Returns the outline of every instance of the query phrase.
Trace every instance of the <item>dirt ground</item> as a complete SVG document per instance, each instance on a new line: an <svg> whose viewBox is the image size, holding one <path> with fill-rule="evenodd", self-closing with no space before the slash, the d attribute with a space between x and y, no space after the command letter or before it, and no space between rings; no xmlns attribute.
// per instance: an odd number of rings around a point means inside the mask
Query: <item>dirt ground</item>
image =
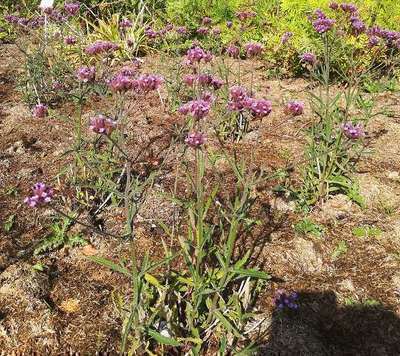
<svg viewBox="0 0 400 356"><path fill-rule="evenodd" d="M269 186L259 191L259 205L269 207L264 213L265 228L254 236L255 263L274 277L259 299L260 322L257 329L261 355L400 355L400 93L387 92L377 95L378 105L392 114L375 116L367 128L368 155L363 158L355 175L368 207L362 209L340 194L314 208L311 219L325 227L322 237L294 232L294 224L302 218L284 198L274 195ZM83 229L83 233L90 242L90 247L64 248L45 255L39 261L46 267L42 272L31 269L39 260L31 254L36 245L49 231L52 212L46 210L38 212L25 208L23 200L33 182L42 181L54 183L56 190L61 189L54 177L68 164L68 157L63 154L72 142L68 134L72 124L58 117L68 117L72 111L66 106L54 108L49 119L33 119L15 86L24 60L13 44L0 44L0 350L45 354L68 352L91 354L97 352L117 352L120 340L121 319L113 303L113 295L124 292L129 286L127 279L89 261L86 256L93 253L116 260L118 256L129 256L132 250L131 241L104 237ZM298 133L310 119L307 113L299 119L288 121L281 109L283 98L305 99L307 82L300 79L279 81L267 79L259 63L251 62L250 66L258 91L273 101L274 109L272 115L255 124L252 131L235 148L239 153L253 152L253 164L264 169L284 167L286 161L300 162L304 141ZM150 161L168 142L180 119L159 106L158 98L154 97L133 111L129 125L133 138L129 144L133 152L153 142L142 162ZM135 221L135 245L137 250L154 251L155 259L162 248L154 221L162 220L168 223L175 213L174 206L160 198L159 192L167 190L173 180L173 158L168 158L163 175L149 193ZM273 295L278 288L297 291L300 295L298 312L279 314L272 305ZM379 228L382 232L378 236L358 237L353 234L353 228L366 225ZM104 221L113 221L122 215L122 210L114 208L105 211ZM9 233L5 231L4 224L10 215L15 215L15 224ZM147 68L163 70L160 62L145 58ZM348 250L337 256L338 245L347 245ZM114 231L114 226L106 224L107 231ZM85 116L95 110L87 106Z"/></svg>

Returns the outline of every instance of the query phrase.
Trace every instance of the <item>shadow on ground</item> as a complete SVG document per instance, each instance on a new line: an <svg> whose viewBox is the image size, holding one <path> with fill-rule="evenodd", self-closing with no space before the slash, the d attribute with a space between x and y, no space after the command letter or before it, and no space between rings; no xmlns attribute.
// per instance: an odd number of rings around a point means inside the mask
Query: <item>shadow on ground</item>
<svg viewBox="0 0 400 356"><path fill-rule="evenodd" d="M295 311L274 311L268 340L259 350L259 355L350 355L361 356L365 355L378 356L400 355L400 319L395 313L381 306L374 306L363 304L354 304L347 306L339 306L334 293L329 291L324 293L299 293L299 309Z"/></svg>

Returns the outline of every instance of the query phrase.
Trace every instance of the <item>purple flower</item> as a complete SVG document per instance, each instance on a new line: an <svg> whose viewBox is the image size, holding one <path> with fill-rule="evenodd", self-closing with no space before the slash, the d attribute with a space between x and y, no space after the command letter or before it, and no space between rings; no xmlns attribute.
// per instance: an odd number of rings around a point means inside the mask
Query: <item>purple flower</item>
<svg viewBox="0 0 400 356"><path fill-rule="evenodd" d="M32 192L33 194L29 197L25 197L24 202L30 207L35 207L44 205L52 200L53 194L53 189L47 186L44 183L40 182L35 184L32 188Z"/></svg>
<svg viewBox="0 0 400 356"><path fill-rule="evenodd" d="M116 121L111 120L113 119L108 118L103 115L100 114L90 119L90 121L89 128L94 132L100 134L104 134L109 135L113 131L116 126Z"/></svg>
<svg viewBox="0 0 400 356"><path fill-rule="evenodd" d="M64 40L64 43L68 45L73 45L77 43L77 41L76 37L72 36L66 36Z"/></svg>
<svg viewBox="0 0 400 356"><path fill-rule="evenodd" d="M154 90L157 90L164 81L164 79L160 76L159 76L152 74L145 74L140 76L137 80L138 90L142 92L143 93L147 93Z"/></svg>
<svg viewBox="0 0 400 356"><path fill-rule="evenodd" d="M293 32L286 32L282 35L281 39L281 43L283 44L286 44L293 35Z"/></svg>
<svg viewBox="0 0 400 356"><path fill-rule="evenodd" d="M317 59L314 53L307 52L300 55L300 60L305 63L313 65L316 63Z"/></svg>
<svg viewBox="0 0 400 356"><path fill-rule="evenodd" d="M252 11L241 11L236 13L237 18L241 21L245 21L246 20L257 16L257 13L256 13Z"/></svg>
<svg viewBox="0 0 400 356"><path fill-rule="evenodd" d="M289 101L285 107L284 111L285 111L286 114L294 116L298 116L303 114L304 110L304 103L300 101Z"/></svg>
<svg viewBox="0 0 400 356"><path fill-rule="evenodd" d="M178 27L176 28L176 32L181 35L186 35L188 31L187 32L187 28L183 26Z"/></svg>
<svg viewBox="0 0 400 356"><path fill-rule="evenodd" d="M322 34L330 30L334 25L336 21L332 19L319 17L320 18L318 18L312 22L312 24L316 32L317 32L320 34Z"/></svg>
<svg viewBox="0 0 400 356"><path fill-rule="evenodd" d="M379 41L380 41L379 37L375 36L369 36L368 42L368 46L371 48L379 45Z"/></svg>
<svg viewBox="0 0 400 356"><path fill-rule="evenodd" d="M209 29L206 27L201 27L196 30L197 33L202 35L204 36L208 34L209 33Z"/></svg>
<svg viewBox="0 0 400 356"><path fill-rule="evenodd" d="M150 39L155 39L158 35L159 34L150 27L147 27L144 32L146 37L148 37Z"/></svg>
<svg viewBox="0 0 400 356"><path fill-rule="evenodd" d="M47 116L48 114L48 108L46 105L42 104L37 104L33 109L33 116L36 118L43 118Z"/></svg>
<svg viewBox="0 0 400 356"><path fill-rule="evenodd" d="M183 81L186 85L190 86L194 86L193 85L196 79L196 76L194 75L188 74L183 77Z"/></svg>
<svg viewBox="0 0 400 356"><path fill-rule="evenodd" d="M281 310L286 309L294 309L292 310L298 309L299 306L298 306L297 302L298 298L298 294L295 292L289 293L281 289L280 289L275 292L274 302L275 306Z"/></svg>
<svg viewBox="0 0 400 356"><path fill-rule="evenodd" d="M258 99L248 98L246 102L246 107L254 117L259 118L265 117L266 116L270 114L272 110L272 105L270 101L263 99Z"/></svg>
<svg viewBox="0 0 400 356"><path fill-rule="evenodd" d="M259 43L254 42L250 42L250 43L245 44L246 55L249 57L255 56L260 54L263 50L263 46Z"/></svg>
<svg viewBox="0 0 400 356"><path fill-rule="evenodd" d="M231 21L227 21L226 24L227 28L231 28L233 26L233 22Z"/></svg>
<svg viewBox="0 0 400 356"><path fill-rule="evenodd" d="M212 57L211 53L207 52L204 51L201 47L195 46L195 47L188 50L186 54L186 57L187 63L191 65L197 62L198 63L202 61L208 62L211 61Z"/></svg>
<svg viewBox="0 0 400 356"><path fill-rule="evenodd" d="M339 4L335 2L333 2L329 4L329 8L331 8L333 10L338 10L339 8Z"/></svg>
<svg viewBox="0 0 400 356"><path fill-rule="evenodd" d="M232 44L233 45L229 45L226 49L226 53L229 54L227 55L233 58L238 58L240 54L240 50L239 47L236 46Z"/></svg>
<svg viewBox="0 0 400 356"><path fill-rule="evenodd" d="M77 78L81 81L86 83L87 82L93 81L95 78L96 73L96 69L93 65L92 67L83 66L77 70Z"/></svg>
<svg viewBox="0 0 400 356"><path fill-rule="evenodd" d="M210 17L204 17L202 20L202 24L204 25L208 25L211 24L212 20Z"/></svg>
<svg viewBox="0 0 400 356"><path fill-rule="evenodd" d="M360 18L354 16L350 18L352 28L355 35L359 35L364 32L365 32L366 28L366 26L363 21L359 19Z"/></svg>
<svg viewBox="0 0 400 356"><path fill-rule="evenodd" d="M203 100L207 102L211 105L214 102L215 98L212 93L208 92L210 91L206 91L202 93L201 98Z"/></svg>
<svg viewBox="0 0 400 356"><path fill-rule="evenodd" d="M123 28L123 29L132 27L133 25L132 21L126 18L125 18L121 20L119 24L120 27Z"/></svg>
<svg viewBox="0 0 400 356"><path fill-rule="evenodd" d="M223 86L224 82L224 81L218 78L214 77L213 76L211 83L210 82L211 86L215 89L213 90L217 90L219 89Z"/></svg>
<svg viewBox="0 0 400 356"><path fill-rule="evenodd" d="M129 76L119 73L107 83L109 87L112 91L121 92L125 92L134 88L136 82Z"/></svg>
<svg viewBox="0 0 400 356"><path fill-rule="evenodd" d="M326 16L324 12L320 9L316 9L314 12L314 16L318 19L326 19Z"/></svg>
<svg viewBox="0 0 400 356"><path fill-rule="evenodd" d="M357 12L358 10L357 6L353 4L349 3L342 3L340 6L341 10L345 12L350 13L352 14Z"/></svg>
<svg viewBox="0 0 400 356"><path fill-rule="evenodd" d="M212 34L217 37L221 34L221 32L220 28L216 27L215 26L212 30Z"/></svg>
<svg viewBox="0 0 400 356"><path fill-rule="evenodd" d="M193 100L183 105L179 108L179 112L186 115L189 114L193 116L194 118L198 120L203 118L207 116L209 112L211 107L211 103L210 102L203 99L199 99L197 100Z"/></svg>
<svg viewBox="0 0 400 356"><path fill-rule="evenodd" d="M112 42L108 41L103 41L99 40L90 45L85 48L85 52L90 55L95 55L100 54L106 52L111 52L115 51L119 49L118 45Z"/></svg>
<svg viewBox="0 0 400 356"><path fill-rule="evenodd" d="M74 16L79 12L80 8L80 3L65 3L64 5L64 9L66 13L70 16Z"/></svg>
<svg viewBox="0 0 400 356"><path fill-rule="evenodd" d="M200 74L197 76L197 80L199 84L203 86L207 86L210 85L213 79L213 77L209 74Z"/></svg>
<svg viewBox="0 0 400 356"><path fill-rule="evenodd" d="M361 124L359 124L359 123L355 125L351 122L347 122L343 124L342 123L341 128L343 133L347 138L355 140L365 136L365 133L363 128Z"/></svg>
<svg viewBox="0 0 400 356"><path fill-rule="evenodd" d="M247 94L247 92L245 88L238 86L234 86L229 89L230 98L228 102L228 109L232 111L240 111L244 110L247 106L247 102L249 98Z"/></svg>
<svg viewBox="0 0 400 356"><path fill-rule="evenodd" d="M204 144L206 140L206 136L203 133L199 132L192 132L188 134L185 140L185 143L191 147L194 148L198 148Z"/></svg>

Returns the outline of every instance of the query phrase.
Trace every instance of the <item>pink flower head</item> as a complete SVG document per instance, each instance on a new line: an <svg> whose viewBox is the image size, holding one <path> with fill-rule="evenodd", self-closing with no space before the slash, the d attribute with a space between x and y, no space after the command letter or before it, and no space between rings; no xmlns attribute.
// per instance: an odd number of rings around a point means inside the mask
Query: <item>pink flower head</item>
<svg viewBox="0 0 400 356"><path fill-rule="evenodd" d="M120 27L123 28L123 29L132 27L133 25L132 21L126 18L125 18L121 20L119 24Z"/></svg>
<svg viewBox="0 0 400 356"><path fill-rule="evenodd" d="M229 45L226 49L226 53L229 54L227 55L233 58L238 58L240 54L240 50L239 47L236 46L232 44L233 45Z"/></svg>
<svg viewBox="0 0 400 356"><path fill-rule="evenodd" d="M348 138L354 140L358 139L365 136L365 133L363 128L361 124L359 124L359 123L355 125L351 122L347 122L343 124L342 123L341 128L342 130L344 135Z"/></svg>
<svg viewBox="0 0 400 356"><path fill-rule="evenodd" d="M368 46L371 48L379 45L380 40L379 37L375 36L369 36L368 42Z"/></svg>
<svg viewBox="0 0 400 356"><path fill-rule="evenodd" d="M221 34L221 29L218 27L214 27L212 30L212 34L217 37Z"/></svg>
<svg viewBox="0 0 400 356"><path fill-rule="evenodd" d="M233 22L231 21L227 21L226 24L227 28L232 28L233 24Z"/></svg>
<svg viewBox="0 0 400 356"><path fill-rule="evenodd" d="M188 50L186 54L186 59L188 64L193 64L197 62L198 63L202 61L207 62L211 61L212 57L211 53L207 52L204 51L201 47L195 46L195 47Z"/></svg>
<svg viewBox="0 0 400 356"><path fill-rule="evenodd" d="M204 25L208 25L212 23L212 19L211 18L206 16L206 18L205 16L202 20L202 24Z"/></svg>
<svg viewBox="0 0 400 356"><path fill-rule="evenodd" d="M282 35L281 40L281 42L282 44L286 44L290 39L293 35L293 32L286 32Z"/></svg>
<svg viewBox="0 0 400 356"><path fill-rule="evenodd" d="M29 197L25 197L24 202L30 207L36 207L44 205L52 200L53 194L53 189L47 186L44 183L40 182L35 184L32 188L32 192L33 194Z"/></svg>
<svg viewBox="0 0 400 356"><path fill-rule="evenodd" d="M305 63L313 65L316 64L317 59L314 53L307 52L300 55L300 60Z"/></svg>
<svg viewBox="0 0 400 356"><path fill-rule="evenodd" d="M248 98L246 102L246 107L254 117L261 118L266 116L270 114L272 110L272 105L270 101L269 100Z"/></svg>
<svg viewBox="0 0 400 356"><path fill-rule="evenodd" d="M342 3L340 6L341 10L345 12L347 12L352 14L358 12L358 9L356 5L349 3Z"/></svg>
<svg viewBox="0 0 400 356"><path fill-rule="evenodd" d="M366 26L362 20L355 16L352 16L350 20L352 29L355 35L360 35L360 34L365 32L366 28Z"/></svg>
<svg viewBox="0 0 400 356"><path fill-rule="evenodd" d="M259 43L254 42L250 42L245 45L246 54L248 57L252 57L260 54L263 50L263 46Z"/></svg>
<svg viewBox="0 0 400 356"><path fill-rule="evenodd" d="M203 118L207 116L209 112L211 107L211 103L208 101L201 99L197 99L199 100L193 100L183 105L179 108L179 112L186 115L189 114L193 116L194 118L198 120Z"/></svg>
<svg viewBox="0 0 400 356"><path fill-rule="evenodd" d="M109 87L112 91L121 92L125 92L129 90L133 89L135 81L129 76L119 73L107 83Z"/></svg>
<svg viewBox="0 0 400 356"><path fill-rule="evenodd" d="M80 3L76 2L74 3L65 3L64 6L64 11L70 16L74 16L79 12L80 8Z"/></svg>
<svg viewBox="0 0 400 356"><path fill-rule="evenodd" d="M235 86L230 88L229 92L230 96L230 98L228 102L228 109L232 111L240 111L244 110L247 106L247 102L249 98L247 94L247 90L242 87L239 86Z"/></svg>
<svg viewBox="0 0 400 356"><path fill-rule="evenodd" d="M205 74L200 74L197 76L197 80L199 84L203 86L207 86L210 85L213 79L213 77L209 74L203 73Z"/></svg>
<svg viewBox="0 0 400 356"><path fill-rule="evenodd" d="M339 4L335 2L333 2L329 4L329 8L333 10L338 10L339 8Z"/></svg>
<svg viewBox="0 0 400 356"><path fill-rule="evenodd" d="M108 53L113 52L119 49L119 45L109 41L105 41L99 40L90 45L85 48L85 52L90 55L95 55L103 53L108 52Z"/></svg>
<svg viewBox="0 0 400 356"><path fill-rule="evenodd" d="M220 89L223 86L224 82L224 81L216 77L213 77L211 82L210 85L216 90Z"/></svg>
<svg viewBox="0 0 400 356"><path fill-rule="evenodd" d="M188 74L183 77L183 81L186 85L190 86L194 86L193 85L196 79L196 76L194 75Z"/></svg>
<svg viewBox="0 0 400 356"><path fill-rule="evenodd" d="M213 94L211 92L207 91L206 91L204 92L203 92L200 98L205 101L209 103L210 105L214 102L215 98Z"/></svg>
<svg viewBox="0 0 400 356"><path fill-rule="evenodd" d="M147 27L144 32L146 37L148 37L150 39L155 39L158 35L159 34L150 27Z"/></svg>
<svg viewBox="0 0 400 356"><path fill-rule="evenodd" d="M284 110L286 114L294 116L298 116L303 114L304 110L304 103L300 101L289 101L286 106Z"/></svg>
<svg viewBox="0 0 400 356"><path fill-rule="evenodd" d="M94 132L100 134L104 134L108 135L112 133L112 132L116 126L116 121L111 120L113 119L108 118L103 115L100 114L90 119L90 123L89 128Z"/></svg>
<svg viewBox="0 0 400 356"><path fill-rule="evenodd" d="M199 148L204 144L206 140L206 136L203 133L199 132L192 132L188 134L185 140L185 143L189 146L193 148Z"/></svg>
<svg viewBox="0 0 400 356"><path fill-rule="evenodd" d="M94 66L90 67L84 66L80 68L79 68L77 72L77 78L81 81L87 83L85 82L89 82L94 81L96 73L96 69Z"/></svg>
<svg viewBox="0 0 400 356"><path fill-rule="evenodd" d="M72 45L76 44L77 40L76 37L72 36L66 36L64 40L64 43L68 45Z"/></svg>
<svg viewBox="0 0 400 356"><path fill-rule="evenodd" d="M188 31L187 32L187 28L183 26L178 27L176 28L176 32L181 35L186 35Z"/></svg>
<svg viewBox="0 0 400 356"><path fill-rule="evenodd" d="M248 20L248 19L256 17L257 14L255 12L251 11L240 11L242 12L237 12L236 15L239 20L242 21Z"/></svg>
<svg viewBox="0 0 400 356"><path fill-rule="evenodd" d="M137 81L138 85L138 90L144 93L151 92L149 91L157 90L164 81L164 79L160 76L159 76L152 74L144 74L139 77Z"/></svg>
<svg viewBox="0 0 400 356"><path fill-rule="evenodd" d="M48 114L48 108L46 105L42 104L37 104L33 109L33 116L36 118L43 118L47 116Z"/></svg>
<svg viewBox="0 0 400 356"><path fill-rule="evenodd" d="M199 34L204 36L208 34L209 33L209 29L206 27L200 27L195 31Z"/></svg>
<svg viewBox="0 0 400 356"><path fill-rule="evenodd" d="M335 20L324 17L320 17L318 18L312 22L312 24L316 32L317 32L320 34L322 34L332 29L336 21Z"/></svg>

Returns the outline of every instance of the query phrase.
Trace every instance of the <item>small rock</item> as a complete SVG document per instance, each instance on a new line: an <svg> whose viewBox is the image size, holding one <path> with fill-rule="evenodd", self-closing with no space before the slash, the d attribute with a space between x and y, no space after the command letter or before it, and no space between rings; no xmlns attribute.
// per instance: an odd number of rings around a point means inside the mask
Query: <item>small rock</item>
<svg viewBox="0 0 400 356"><path fill-rule="evenodd" d="M321 209L321 216L326 220L331 220L342 219L350 215L353 211L353 203L346 195L340 194L329 198L329 200L322 204Z"/></svg>
<svg viewBox="0 0 400 356"><path fill-rule="evenodd" d="M91 245L89 244L87 245L86 245L82 248L81 249L82 254L86 256L93 256L98 254L98 250Z"/></svg>
<svg viewBox="0 0 400 356"><path fill-rule="evenodd" d="M314 273L322 270L322 258L319 256L314 247L314 242L300 238L295 241L294 259L298 262L297 263L301 270L310 273Z"/></svg>
<svg viewBox="0 0 400 356"><path fill-rule="evenodd" d="M400 172L392 171L390 172L388 172L388 177L389 179L398 180L400 176L399 173Z"/></svg>
<svg viewBox="0 0 400 356"><path fill-rule="evenodd" d="M70 298L61 303L59 307L60 307L60 309L67 313L74 313L80 310L80 302L78 299Z"/></svg>
<svg viewBox="0 0 400 356"><path fill-rule="evenodd" d="M283 199L279 197L278 197L274 199L273 200L271 205L277 210L283 212L292 212L295 210L296 206L294 201L286 201Z"/></svg>
<svg viewBox="0 0 400 356"><path fill-rule="evenodd" d="M355 288L351 279L346 279L341 282L340 283L341 288L347 291L354 292L355 290Z"/></svg>

